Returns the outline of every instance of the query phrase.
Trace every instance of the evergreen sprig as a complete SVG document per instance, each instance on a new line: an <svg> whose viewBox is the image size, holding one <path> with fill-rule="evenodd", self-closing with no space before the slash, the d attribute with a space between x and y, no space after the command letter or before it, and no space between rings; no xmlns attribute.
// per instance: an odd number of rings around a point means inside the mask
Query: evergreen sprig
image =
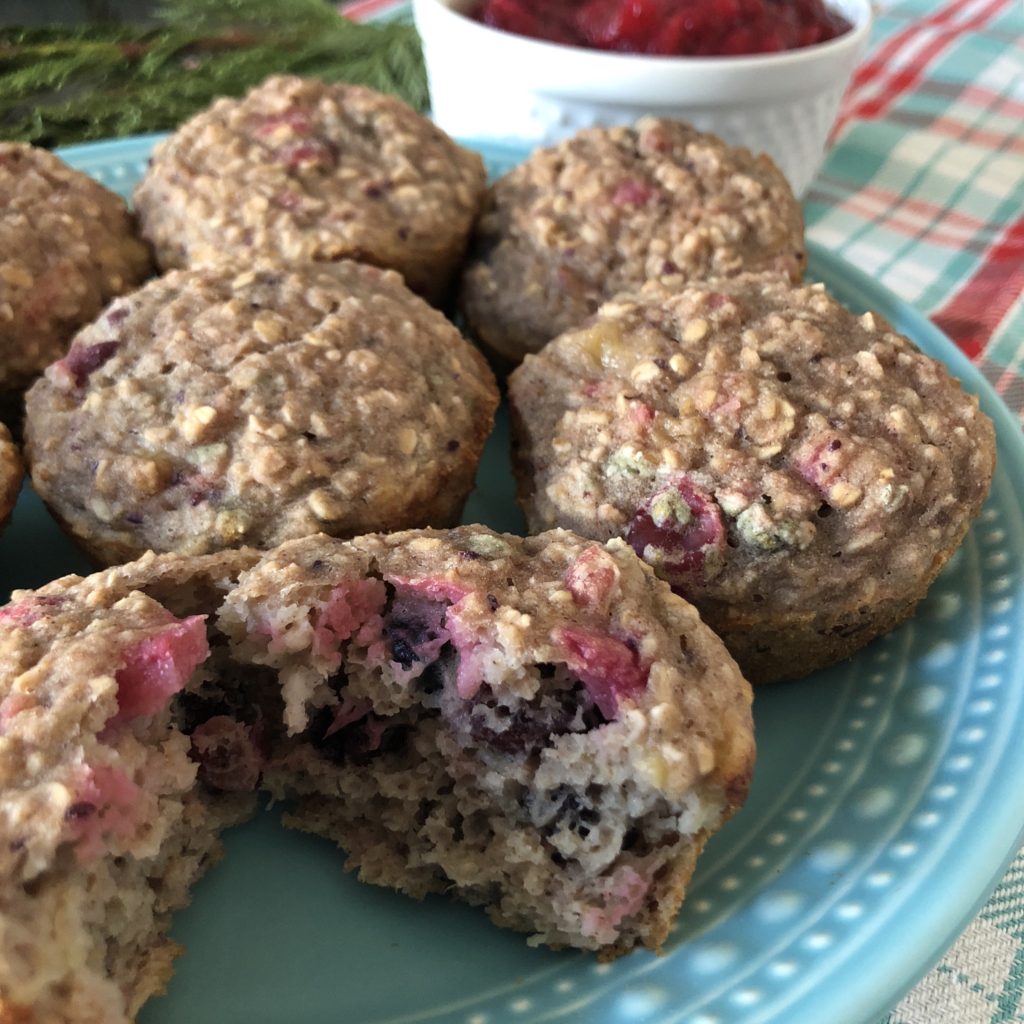
<svg viewBox="0 0 1024 1024"><path fill-rule="evenodd" d="M220 95L240 95L271 73L287 72L335 81L353 82L400 95L418 109L425 109L428 98L420 44L413 26L400 21L358 25L339 16L324 0L169 0L155 28L140 31L118 26L0 28L0 137L50 146L172 128Z"/></svg>

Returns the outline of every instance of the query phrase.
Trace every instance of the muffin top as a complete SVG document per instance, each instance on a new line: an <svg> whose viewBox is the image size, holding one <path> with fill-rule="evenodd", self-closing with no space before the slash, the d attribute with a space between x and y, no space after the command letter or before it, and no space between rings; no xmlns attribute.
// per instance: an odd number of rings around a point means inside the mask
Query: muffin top
<svg viewBox="0 0 1024 1024"><path fill-rule="evenodd" d="M289 76L273 76L241 98L221 98L155 147L150 168L134 195L145 235L152 241L164 269L229 260L246 261L262 254L289 261L334 260L345 256L405 271L411 287L425 287L410 267L419 259L431 259L441 246L456 244L459 250L475 216L486 179L481 157L459 146L433 124L397 98L355 85L326 83Z"/></svg>
<svg viewBox="0 0 1024 1024"><path fill-rule="evenodd" d="M776 269L799 280L805 261L802 212L784 176L766 155L755 156L680 122L647 117L634 127L590 128L555 147L538 151L494 184L475 236L475 254L463 276L461 303L474 332L502 355L517 360L592 314L602 301L655 277L672 274L684 280L731 275L744 270Z"/></svg>
<svg viewBox="0 0 1024 1024"><path fill-rule="evenodd" d="M24 473L24 468L18 450L5 426L0 422L0 527L5 523L15 505Z"/></svg>
<svg viewBox="0 0 1024 1024"><path fill-rule="evenodd" d="M520 433L520 491L532 530L559 524L599 538L621 535L683 594L729 606L769 600L775 609L800 608L812 597L869 603L913 580L928 579L937 558L956 544L987 493L995 462L992 424L948 372L872 312L857 318L818 285L794 286L780 275L764 274L697 283L679 290L665 282L650 282L638 293L609 301L591 322L557 339L522 365L510 379L510 396Z"/></svg>
<svg viewBox="0 0 1024 1024"><path fill-rule="evenodd" d="M619 539L600 545L561 529L526 538L497 533L477 524L445 531L425 530L359 537L347 543L314 536L281 545L245 574L223 604L217 624L231 639L234 651L262 663L286 667L302 657L325 676L338 670L332 636L356 631L374 657L390 661L392 684L375 674L365 680L350 662L346 693L394 710L411 705L416 695L408 683L438 657L442 644L451 644L458 657L447 685L456 704L494 693L531 702L566 673L583 684L602 721L616 721L632 735L633 763L639 776L676 798L700 781L731 804L743 802L754 759L750 687L716 636L702 623L695 609L676 595ZM505 752L551 741L551 736L532 734L514 717L490 725L502 735L494 742ZM307 708L286 708L298 729L306 720Z"/></svg>
<svg viewBox="0 0 1024 1024"><path fill-rule="evenodd" d="M111 298L134 286L151 272L151 262L147 247L138 238L124 202L89 176L72 169L51 152L18 143L0 142L0 393L22 389L53 360L63 354L75 330L92 319Z"/></svg>
<svg viewBox="0 0 1024 1024"><path fill-rule="evenodd" d="M448 491L468 487L497 405L497 389L482 357L443 316L408 290L397 273L344 261L291 269L267 267L236 273L225 267L172 272L111 305L97 322L79 333L67 357L52 365L27 397L26 450L36 488L66 526L95 556L108 562L125 561L149 548L193 554L245 545L263 547L322 530L345 535L430 521L437 502L452 504Z"/></svg>

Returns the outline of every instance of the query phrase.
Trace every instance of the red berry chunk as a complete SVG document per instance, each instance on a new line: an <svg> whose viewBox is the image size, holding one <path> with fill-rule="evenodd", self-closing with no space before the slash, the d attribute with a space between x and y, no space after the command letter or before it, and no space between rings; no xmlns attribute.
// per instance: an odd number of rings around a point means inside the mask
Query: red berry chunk
<svg viewBox="0 0 1024 1024"><path fill-rule="evenodd" d="M269 146L275 160L290 170L313 168L332 169L337 163L337 150L331 142L314 131L314 124L309 114L303 110L293 109L258 119L252 129L254 135Z"/></svg>
<svg viewBox="0 0 1024 1024"><path fill-rule="evenodd" d="M364 623L380 613L384 606L386 598L386 588L380 580L371 578L345 581L337 585L323 604L317 609L314 625L313 653L318 657L326 658L334 664L340 664L340 645L354 635ZM280 642L282 638L274 637L271 643Z"/></svg>
<svg viewBox="0 0 1024 1024"><path fill-rule="evenodd" d="M626 918L635 913L642 907L645 896L650 887L650 882L628 865L623 865L604 883L603 904L586 909L583 913L581 930L584 935L596 936L616 927Z"/></svg>
<svg viewBox="0 0 1024 1024"><path fill-rule="evenodd" d="M89 861L104 853L108 836L114 835L126 838L132 835L139 824L137 810L143 790L120 769L107 765L86 766L82 770L82 778L76 788L75 799L65 811L65 822L72 841L76 843L75 852L80 861Z"/></svg>
<svg viewBox="0 0 1024 1024"><path fill-rule="evenodd" d="M585 607L591 607L602 611L606 609L619 577L619 570L613 559L598 546L594 545L586 549L574 560L566 571L564 579L565 585L572 595L576 604Z"/></svg>
<svg viewBox="0 0 1024 1024"><path fill-rule="evenodd" d="M458 582L440 578L427 577L419 578L392 576L387 581L412 593L420 594L435 600L456 604L472 592L471 588Z"/></svg>
<svg viewBox="0 0 1024 1024"><path fill-rule="evenodd" d="M827 495L828 490L841 475L840 458L839 454L842 448L842 441L837 437L830 437L817 444L795 460L793 467L799 476L823 495Z"/></svg>
<svg viewBox="0 0 1024 1024"><path fill-rule="evenodd" d="M110 340L90 345L73 345L64 358L55 364L55 369L62 371L67 375L76 387L83 387L93 372L106 363L115 353L119 347L119 342Z"/></svg>
<svg viewBox="0 0 1024 1024"><path fill-rule="evenodd" d="M631 421L639 428L647 428L654 420L654 412L649 405L640 401L631 401L629 404L628 414Z"/></svg>
<svg viewBox="0 0 1024 1024"><path fill-rule="evenodd" d="M122 667L115 673L118 689L118 711L110 723L117 724L141 715L155 714L164 708L172 696L183 688L194 670L209 654L204 623L205 616L193 616L185 620L177 621L161 632L142 640L122 654Z"/></svg>
<svg viewBox="0 0 1024 1024"><path fill-rule="evenodd" d="M286 143L274 149L275 158L290 170L318 168L328 170L334 167L337 161L337 151L331 143L317 136Z"/></svg>
<svg viewBox="0 0 1024 1024"><path fill-rule="evenodd" d="M626 532L626 540L641 557L655 565L666 577L690 577L708 572L720 559L725 550L726 538L720 509L711 496L685 479L652 496L634 516Z"/></svg>
<svg viewBox="0 0 1024 1024"><path fill-rule="evenodd" d="M289 109L259 119L254 126L254 133L258 136L263 138L287 132L296 135L309 135L312 131L313 125L308 113L300 109Z"/></svg>
<svg viewBox="0 0 1024 1024"><path fill-rule="evenodd" d="M599 710L609 721L617 717L620 698L632 698L646 687L650 667L642 665L637 651L619 639L581 627L571 626L555 630L554 640L567 651L566 663L571 672L586 686Z"/></svg>
<svg viewBox="0 0 1024 1024"><path fill-rule="evenodd" d="M827 9L823 0L480 0L470 13L476 20L508 32L565 44L598 49L677 56L737 55L788 50L827 41L849 31L852 26L843 16Z"/></svg>
<svg viewBox="0 0 1024 1024"><path fill-rule="evenodd" d="M619 206L632 206L637 207L645 205L656 195L656 190L648 184L638 179L628 178L618 183L612 195L613 204Z"/></svg>
<svg viewBox="0 0 1024 1024"><path fill-rule="evenodd" d="M0 607L0 623L9 623L17 626L28 627L48 614L48 610L57 607L63 603L63 598L56 596L32 595L19 602Z"/></svg>
<svg viewBox="0 0 1024 1024"><path fill-rule="evenodd" d="M324 738L327 738L350 725L363 719L372 711L372 704L364 698L354 698L344 695L340 704L331 709L332 717L330 724L324 732Z"/></svg>

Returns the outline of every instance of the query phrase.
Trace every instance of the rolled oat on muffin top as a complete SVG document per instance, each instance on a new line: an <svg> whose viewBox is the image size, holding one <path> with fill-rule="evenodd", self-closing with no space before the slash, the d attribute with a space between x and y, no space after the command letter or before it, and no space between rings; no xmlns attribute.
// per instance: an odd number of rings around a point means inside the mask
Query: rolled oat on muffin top
<svg viewBox="0 0 1024 1024"><path fill-rule="evenodd" d="M509 383L519 495L532 531L560 525L598 539L621 535L680 592L694 602L754 682L796 677L842 658L907 617L961 540L989 490L995 455L993 426L947 371L873 313L852 315L819 285L794 286L782 276L765 274L697 283L681 289L656 281L606 304L594 319L554 341L514 372Z"/></svg>
<svg viewBox="0 0 1024 1024"><path fill-rule="evenodd" d="M194 554L245 545L261 548L321 531L340 536L420 525L451 525L470 490L498 400L497 388L483 358L442 315L408 290L395 272L344 261L296 268L264 267L237 273L224 266L172 272L112 305L96 323L79 334L67 356L49 368L27 399L26 452L35 488L62 524L93 557L107 564L125 561L149 549Z"/></svg>
<svg viewBox="0 0 1024 1024"><path fill-rule="evenodd" d="M24 467L18 450L5 426L0 422L0 527L5 525L15 505L24 474Z"/></svg>
<svg viewBox="0 0 1024 1024"><path fill-rule="evenodd" d="M399 99L356 85L326 83L289 76L274 76L241 98L221 98L155 147L151 164L134 196L145 236L153 242L159 264L166 269L228 261L246 266L254 257L269 256L288 263L351 258L400 271L411 288L434 300L442 296L459 264L486 183L481 157L461 146Z"/></svg>
<svg viewBox="0 0 1024 1024"><path fill-rule="evenodd" d="M15 408L21 392L51 362L62 355L76 330L93 319L110 299L130 289L153 271L148 248L139 238L123 200L84 173L72 169L53 153L24 144L0 141L0 413L20 420L20 408Z"/></svg>
<svg viewBox="0 0 1024 1024"><path fill-rule="evenodd" d="M537 151L493 185L475 233L470 260L462 276L460 305L472 333L504 359L515 363L559 334L579 324L616 293L639 288L647 280L673 273L684 280L733 275L742 271L777 270L799 281L806 262L802 211L783 174L766 155L755 156L680 122L647 116L634 127L589 128L557 146Z"/></svg>

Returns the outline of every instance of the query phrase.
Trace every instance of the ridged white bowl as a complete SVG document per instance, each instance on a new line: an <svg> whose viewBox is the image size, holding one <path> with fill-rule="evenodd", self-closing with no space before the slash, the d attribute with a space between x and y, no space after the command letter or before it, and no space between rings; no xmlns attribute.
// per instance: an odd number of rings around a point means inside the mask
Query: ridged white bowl
<svg viewBox="0 0 1024 1024"><path fill-rule="evenodd" d="M839 103L867 43L871 24L870 0L831 0L830 6L852 22L853 30L827 43L777 54L730 57L666 57L612 53L548 43L495 30L463 15L472 0L412 0L416 24L422 37L435 121L451 135L505 143L546 146L591 125L628 124L647 113L677 118L757 152L767 152L784 171L798 196L805 191L822 162Z"/></svg>

